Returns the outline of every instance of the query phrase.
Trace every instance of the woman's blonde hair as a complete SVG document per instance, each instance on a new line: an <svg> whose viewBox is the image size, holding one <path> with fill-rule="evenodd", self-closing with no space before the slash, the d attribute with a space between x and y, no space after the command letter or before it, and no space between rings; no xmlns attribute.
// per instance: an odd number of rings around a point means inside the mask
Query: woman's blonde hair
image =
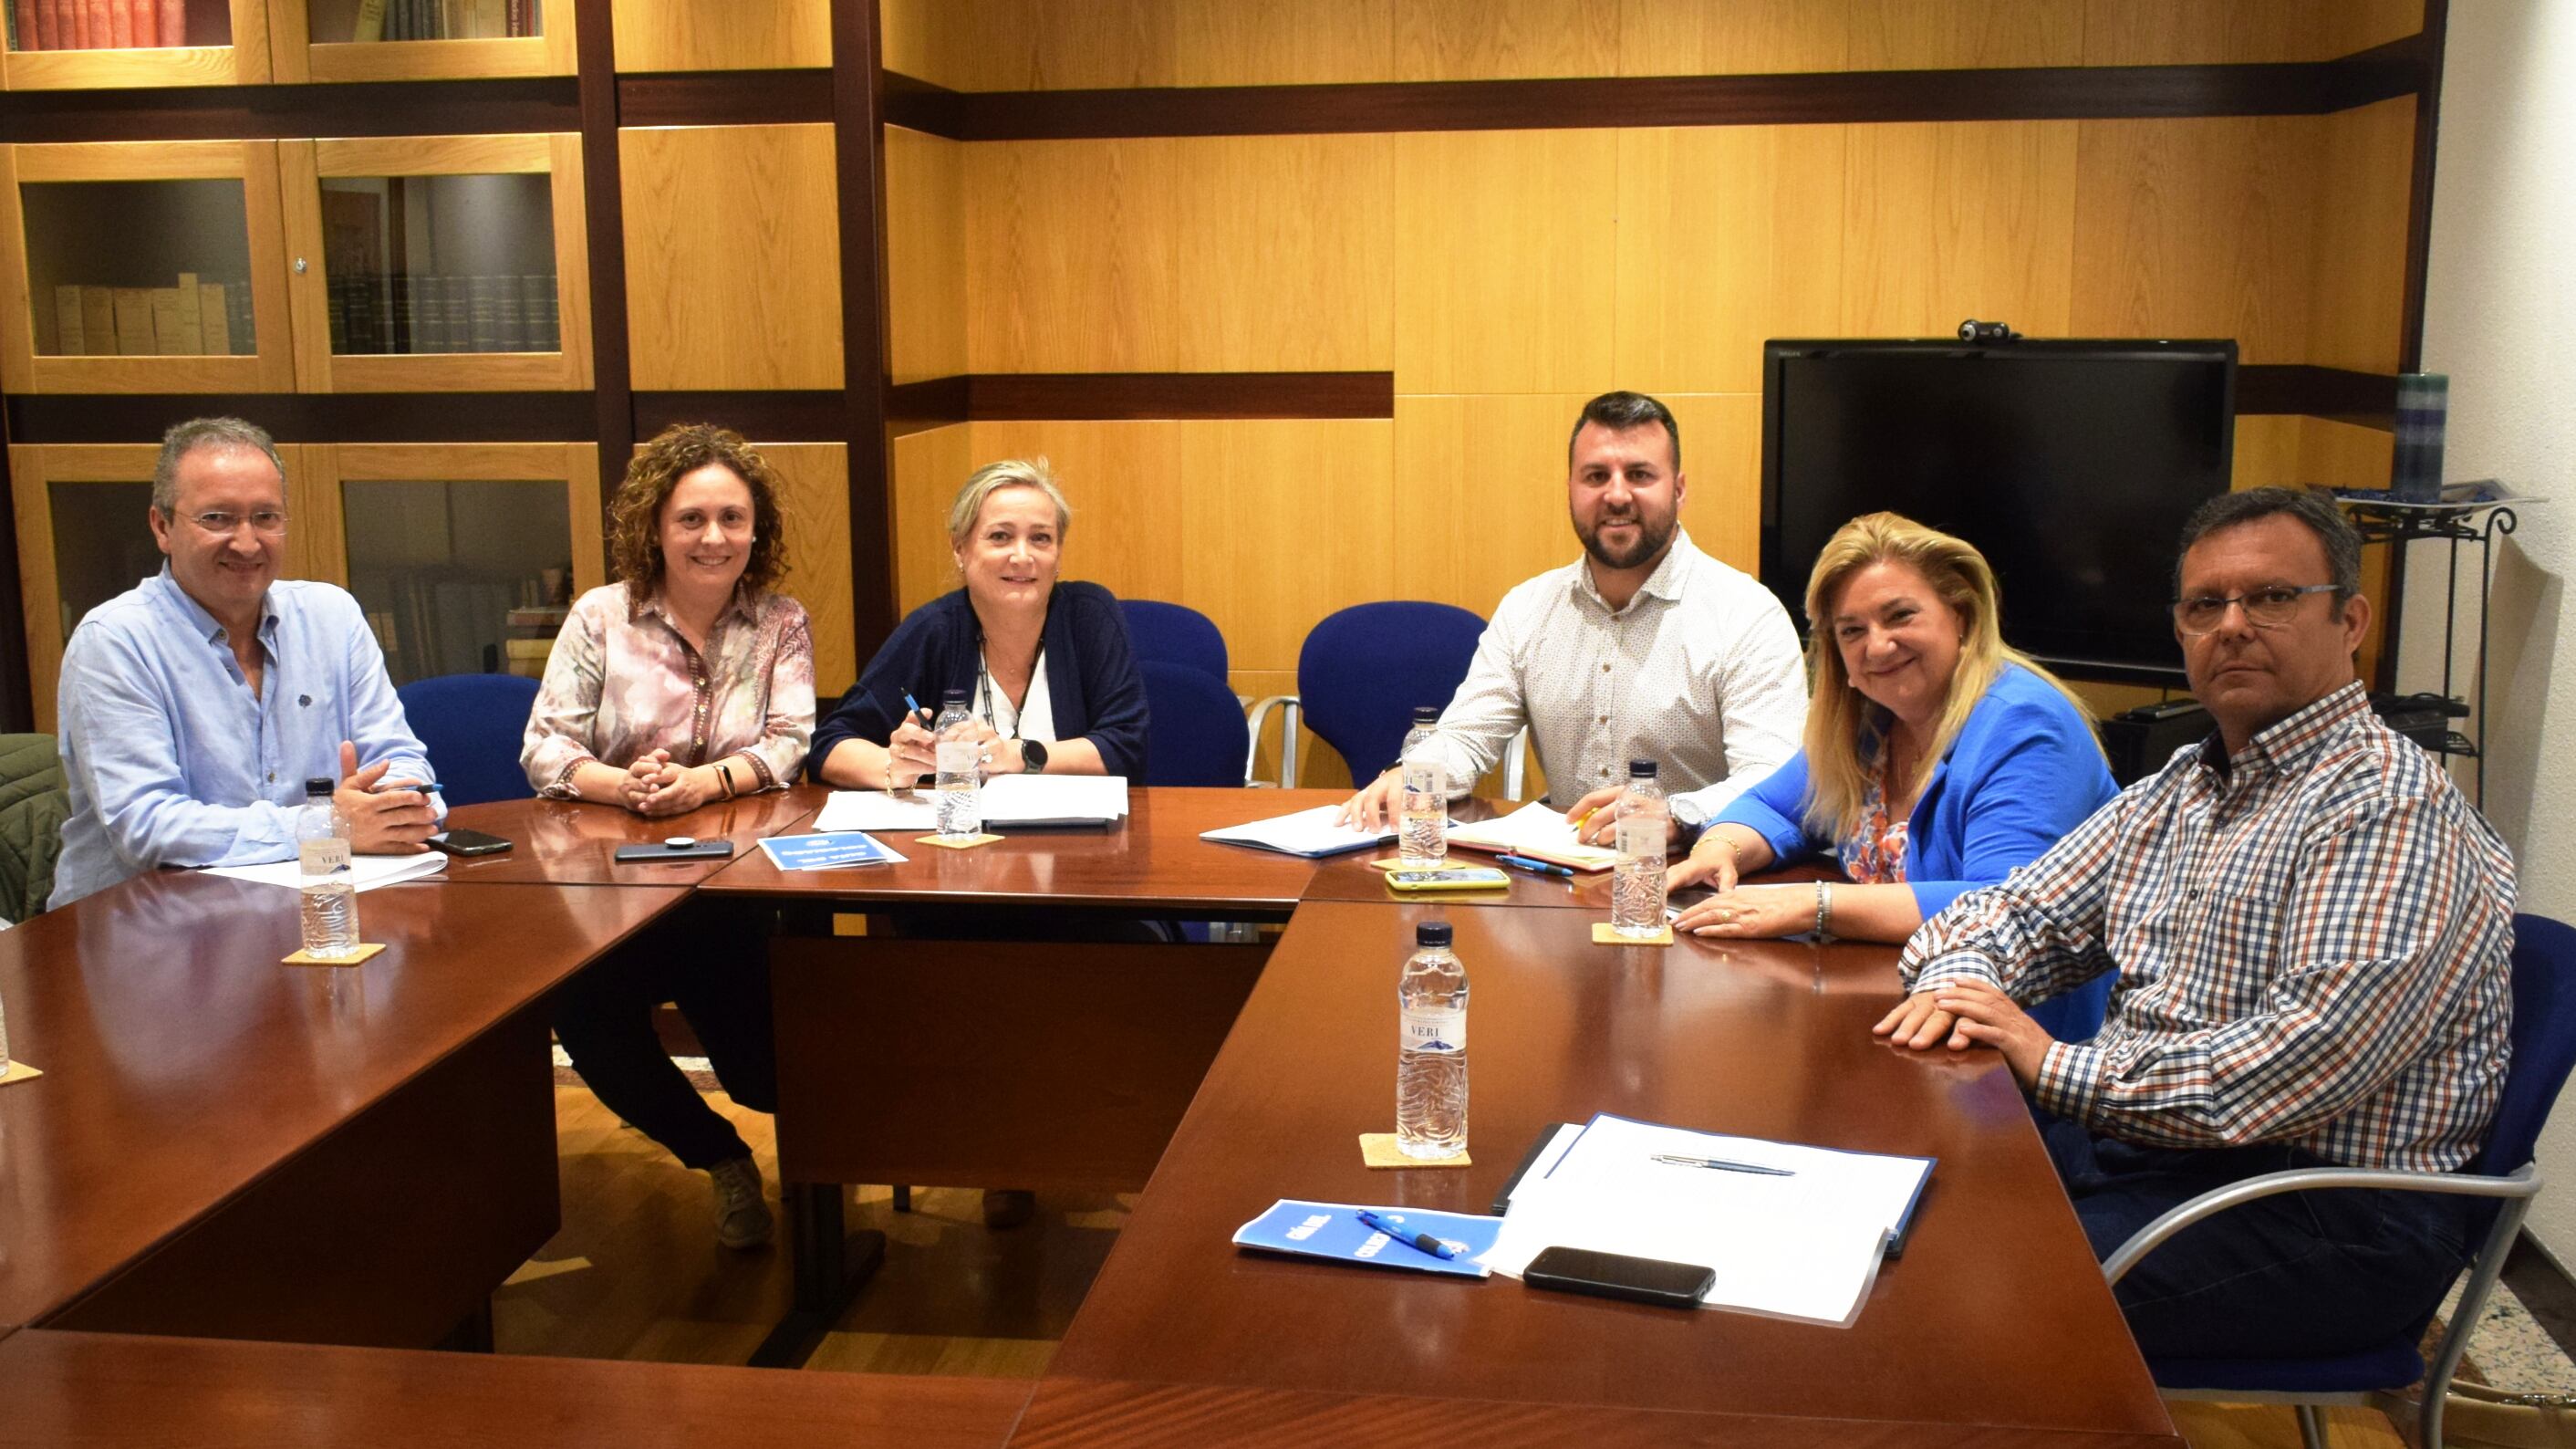
<svg viewBox="0 0 2576 1449"><path fill-rule="evenodd" d="M1803 741L1809 768L1808 822L1840 839L1859 827L1869 771L1878 764L1892 715L1853 688L1834 635L1833 609L1845 584L1865 568L1887 561L1912 569L1962 619L1962 648L1931 740L1916 768L1919 776L1945 755L1968 717L2007 664L2021 665L2062 694L2089 722L2092 711L2061 680L2000 638L1998 589L1990 566L1973 545L1889 511L1852 519L1826 542L1812 571L1804 602L1809 623L1808 662L1811 699Z"/></svg>
<svg viewBox="0 0 2576 1449"><path fill-rule="evenodd" d="M1008 459L984 465L971 475L954 499L947 523L952 547L962 547L990 494L1006 487L1025 486L1039 490L1055 507L1059 545L1069 528L1071 509L1054 477L1048 460L1043 456L1028 460Z"/></svg>

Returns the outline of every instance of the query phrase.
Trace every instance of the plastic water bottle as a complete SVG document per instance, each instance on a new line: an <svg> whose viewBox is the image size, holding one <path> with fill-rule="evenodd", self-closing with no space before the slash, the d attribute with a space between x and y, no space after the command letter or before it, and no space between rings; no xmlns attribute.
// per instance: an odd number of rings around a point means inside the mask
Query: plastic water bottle
<svg viewBox="0 0 2576 1449"><path fill-rule="evenodd" d="M315 958L342 959L355 953L360 943L355 891L351 881L351 849L348 822L334 804L334 782L327 777L313 777L306 781L306 801L296 819L300 888L301 933L304 950Z"/></svg>
<svg viewBox="0 0 2576 1449"><path fill-rule="evenodd" d="M936 738L936 826L938 835L954 840L980 834L980 746L971 736L972 718L967 690L948 689L932 730Z"/></svg>
<svg viewBox="0 0 2576 1449"><path fill-rule="evenodd" d="M1457 1156L1468 1147L1468 1101L1467 1012L1469 987L1465 969L1452 950L1453 930L1447 921L1429 921L1416 925L1417 950L1406 960L1400 980L1400 1049L1397 1092L1397 1143L1400 1151L1413 1158L1438 1159Z"/></svg>
<svg viewBox="0 0 2576 1449"><path fill-rule="evenodd" d="M1400 753L1401 786L1399 856L1405 868L1436 867L1445 861L1445 829L1448 801L1446 760L1435 747L1426 748L1434 735L1439 712L1436 706L1418 706Z"/></svg>
<svg viewBox="0 0 2576 1449"><path fill-rule="evenodd" d="M1666 899L1668 808L1653 760L1631 760L1629 782L1615 809L1612 926L1620 936L1646 938L1657 936L1666 928L1665 907Z"/></svg>

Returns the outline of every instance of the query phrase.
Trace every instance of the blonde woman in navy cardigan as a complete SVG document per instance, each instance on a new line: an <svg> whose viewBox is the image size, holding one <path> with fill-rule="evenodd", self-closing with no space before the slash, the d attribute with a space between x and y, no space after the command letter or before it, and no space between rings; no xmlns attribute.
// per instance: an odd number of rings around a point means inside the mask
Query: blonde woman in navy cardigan
<svg viewBox="0 0 2576 1449"><path fill-rule="evenodd" d="M1967 889L1997 881L2038 856L2117 793L2083 704L2042 667L2001 642L1993 572L1974 546L1889 512L1856 518L1826 542L1806 595L1811 701L1802 751L1716 813L1670 881L1674 887L1705 882L1718 892L1679 916L1676 927L1704 936L1776 937L1821 929L1855 939L1898 943ZM1821 852L1833 853L1850 883L1738 886L1738 876ZM2051 1029L2087 1037L2100 1020L2097 999L2058 1006Z"/></svg>

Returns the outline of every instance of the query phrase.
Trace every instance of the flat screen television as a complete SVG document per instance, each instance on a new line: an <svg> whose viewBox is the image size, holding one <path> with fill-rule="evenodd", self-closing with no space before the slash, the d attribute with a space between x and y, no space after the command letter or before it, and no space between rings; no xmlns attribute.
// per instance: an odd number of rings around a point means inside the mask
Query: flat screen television
<svg viewBox="0 0 2576 1449"><path fill-rule="evenodd" d="M1975 543L1998 574L2006 641L2071 676L2173 684L2183 677L2169 612L2173 543L2191 510L2231 485L2235 344L2231 341L2024 340L1989 345L1927 340L1774 340L1766 343L1760 575L1805 630L1803 591L1825 539L1855 515L1891 509Z"/></svg>

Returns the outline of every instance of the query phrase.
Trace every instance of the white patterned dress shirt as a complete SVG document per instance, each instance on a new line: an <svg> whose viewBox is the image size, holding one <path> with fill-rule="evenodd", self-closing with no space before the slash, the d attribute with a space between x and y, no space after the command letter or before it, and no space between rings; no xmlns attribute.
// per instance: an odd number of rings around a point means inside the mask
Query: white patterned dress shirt
<svg viewBox="0 0 2576 1449"><path fill-rule="evenodd" d="M1623 609L1613 611L1598 592L1583 559L1520 584L1503 597L1481 639L1468 673L1440 719L1436 741L1446 756L1452 792L1462 794L1500 758L1515 733L1526 724L1548 778L1548 803L1563 809L1597 787L1624 783L1631 758L1655 759L1667 793L1694 792L1693 826L1797 751L1808 701L1802 656L1787 614L1772 594L1754 579L1699 550L1681 530L1664 559Z"/></svg>

